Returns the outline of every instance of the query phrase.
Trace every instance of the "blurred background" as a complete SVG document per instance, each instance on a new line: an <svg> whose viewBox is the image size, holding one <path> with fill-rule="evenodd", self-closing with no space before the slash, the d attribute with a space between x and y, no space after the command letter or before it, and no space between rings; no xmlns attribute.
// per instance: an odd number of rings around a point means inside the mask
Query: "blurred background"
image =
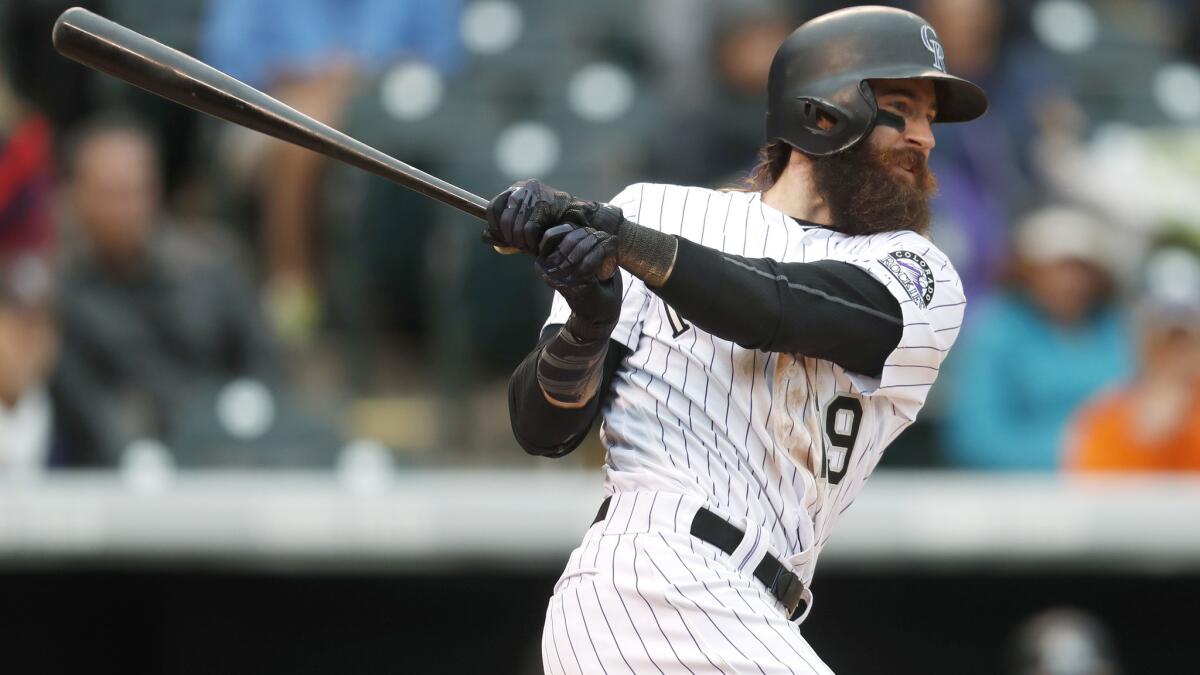
<svg viewBox="0 0 1200 675"><path fill-rule="evenodd" d="M63 59L50 47L50 25L72 1L0 0L0 668L13 672L213 673L537 672L544 600L600 499L598 440L556 462L527 458L509 435L506 375L534 343L550 302L528 259L499 257L479 242L480 222L377 178L167 102ZM953 259L971 299L964 331L922 416L895 444L825 553L805 636L838 673L1200 673L1193 641L1200 581L1200 7L1193 0L924 0L893 4L922 13L939 30L950 70L986 87L993 107L978 123L937 127L934 241ZM752 167L761 138L766 71L778 43L803 20L847 4L820 0L99 0L77 3L199 58L408 163L486 197L527 176L602 201L634 181L732 186Z"/></svg>

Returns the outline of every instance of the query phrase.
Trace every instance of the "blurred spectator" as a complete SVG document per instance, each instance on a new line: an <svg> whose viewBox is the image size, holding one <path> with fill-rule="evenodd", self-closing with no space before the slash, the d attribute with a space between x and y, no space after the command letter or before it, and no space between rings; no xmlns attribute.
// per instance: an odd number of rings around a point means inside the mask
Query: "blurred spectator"
<svg viewBox="0 0 1200 675"><path fill-rule="evenodd" d="M60 337L55 312L56 292L51 265L44 255L26 253L0 258L0 472L29 473L48 467L73 467L96 465L101 459L94 454L81 424L80 411L70 405L51 378L58 357Z"/></svg>
<svg viewBox="0 0 1200 675"><path fill-rule="evenodd" d="M798 24L792 17L778 9L737 7L718 10L728 15L727 20L719 22L702 64L715 80L709 84L712 98L697 106L681 106L674 100L666 101L668 118L653 136L650 172L659 180L677 184L717 186L734 182L749 169L764 138L763 102L768 72L776 50Z"/></svg>
<svg viewBox="0 0 1200 675"><path fill-rule="evenodd" d="M270 93L295 108L333 126L338 126L358 79L404 58L414 58L446 71L458 69L464 60L458 38L459 0L213 0L202 32L203 54L212 65ZM318 264L314 254L315 227L320 213L319 186L325 161L321 156L290 144L269 140L232 128L226 161L252 175L258 186L262 241L266 266L268 308L276 329L288 343L303 344L311 337L319 317Z"/></svg>
<svg viewBox="0 0 1200 675"><path fill-rule="evenodd" d="M238 258L199 231L182 227L161 211L157 149L143 127L124 119L97 120L80 130L69 151L69 191L82 237L77 250L67 261L60 305L64 347L57 379L71 408L85 412L84 431L92 451L111 462L131 439L168 435L182 410L182 402L198 388L241 376L269 382L277 379L276 353L256 302L257 295L235 263Z"/></svg>
<svg viewBox="0 0 1200 675"><path fill-rule="evenodd" d="M57 352L57 333L53 316L50 266L41 257L26 255L0 259L0 471L22 471L46 466L53 458L62 459L69 451L65 439L55 431L56 414L46 382Z"/></svg>
<svg viewBox="0 0 1200 675"><path fill-rule="evenodd" d="M52 166L52 133L48 120L30 107L11 90L0 75L0 257L13 257L23 253L47 253L53 239L53 225L51 211Z"/></svg>
<svg viewBox="0 0 1200 675"><path fill-rule="evenodd" d="M1057 466L1065 422L1082 401L1130 370L1130 351L1120 315L1113 301L1114 281L1107 269L1108 257L1099 223L1089 215L1059 206L1037 211L1022 222L1016 236L1018 264L1012 289L984 304L966 330L950 369L946 412L948 452L955 465L974 468L1049 469Z"/></svg>
<svg viewBox="0 0 1200 675"><path fill-rule="evenodd" d="M1196 93L1200 86L1200 67L1185 60L1188 11L1196 2L1122 0L1111 2L1039 2L1031 9L1031 24L1040 41L1056 53L1071 82L1071 98L1044 110L1044 132L1037 141L1034 155L1043 190L1062 200L1087 205L1129 229L1150 231L1167 220L1200 227L1194 189L1200 177L1200 126L1200 107Z"/></svg>
<svg viewBox="0 0 1200 675"><path fill-rule="evenodd" d="M1151 255L1146 266L1145 283L1136 311L1141 365L1130 384L1094 399L1081 411L1067 451L1068 468L1086 471L1125 470L1176 471L1200 471L1200 261L1195 254L1182 248L1170 247Z"/></svg>
<svg viewBox="0 0 1200 675"><path fill-rule="evenodd" d="M1066 607L1046 610L1028 619L1021 625L1012 645L1010 655L1011 666L1007 671L1013 675L1118 675L1120 669L1114 653L1113 642L1108 630L1092 614Z"/></svg>

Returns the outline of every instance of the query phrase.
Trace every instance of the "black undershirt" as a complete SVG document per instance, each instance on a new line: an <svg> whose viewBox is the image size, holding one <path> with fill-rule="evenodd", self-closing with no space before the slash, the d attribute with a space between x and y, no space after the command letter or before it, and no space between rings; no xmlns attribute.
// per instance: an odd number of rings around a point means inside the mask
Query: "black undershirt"
<svg viewBox="0 0 1200 675"><path fill-rule="evenodd" d="M796 354L831 361L852 372L878 377L888 356L900 342L903 320L899 303L886 287L864 270L843 261L822 260L809 263L782 263L766 258L749 258L726 254L680 238L675 264L667 283L653 291L687 321L717 337L731 341L747 349ZM543 333L543 338L512 374L509 389L510 420L517 440L528 453L556 458L574 450L585 437L609 392L614 375L630 350L621 343L610 340L599 391L584 408L561 409L547 401L536 378L537 360L544 345L556 335L560 326L551 325Z"/></svg>
<svg viewBox="0 0 1200 675"><path fill-rule="evenodd" d="M625 345L610 339L598 392L584 407L572 409L554 406L546 399L537 378L537 361L545 345L557 335L562 325L554 324L546 327L537 347L519 364L509 381L509 403L510 421L516 440L529 454L551 457L560 457L574 450L582 441L591 427L609 391L614 376L620 364L631 352Z"/></svg>
<svg viewBox="0 0 1200 675"><path fill-rule="evenodd" d="M887 356L899 343L904 323L899 303L887 288L863 269L842 261L822 260L809 263L781 263L769 258L748 258L721 252L680 238L674 267L665 285L653 291L680 315L711 334L733 342L746 349L790 353L831 361L850 371L871 376L878 376Z"/></svg>

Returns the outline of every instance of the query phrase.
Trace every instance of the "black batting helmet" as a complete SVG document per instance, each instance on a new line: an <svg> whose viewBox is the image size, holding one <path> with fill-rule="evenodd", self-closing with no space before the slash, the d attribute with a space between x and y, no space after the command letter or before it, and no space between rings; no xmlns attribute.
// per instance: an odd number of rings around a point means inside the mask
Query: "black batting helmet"
<svg viewBox="0 0 1200 675"><path fill-rule="evenodd" d="M867 79L928 79L934 81L938 103L936 122L967 121L981 116L988 108L987 96L978 85L946 73L944 51L933 28L921 17L903 10L879 6L859 6L831 12L804 23L787 38L776 53L769 72L766 126L768 140L782 140L810 155L829 155L845 150L867 136L878 120L879 112ZM832 124L823 129L818 123L819 114L827 115Z"/></svg>

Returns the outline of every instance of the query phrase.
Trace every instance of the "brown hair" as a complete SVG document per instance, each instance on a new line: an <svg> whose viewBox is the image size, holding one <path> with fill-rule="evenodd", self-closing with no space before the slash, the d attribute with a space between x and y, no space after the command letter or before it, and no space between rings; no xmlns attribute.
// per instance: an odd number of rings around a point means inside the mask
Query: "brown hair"
<svg viewBox="0 0 1200 675"><path fill-rule="evenodd" d="M765 144L759 149L757 163L742 182L742 183L729 189L759 192L764 192L770 189L778 181L789 161L792 148L787 142L780 140L773 140Z"/></svg>

